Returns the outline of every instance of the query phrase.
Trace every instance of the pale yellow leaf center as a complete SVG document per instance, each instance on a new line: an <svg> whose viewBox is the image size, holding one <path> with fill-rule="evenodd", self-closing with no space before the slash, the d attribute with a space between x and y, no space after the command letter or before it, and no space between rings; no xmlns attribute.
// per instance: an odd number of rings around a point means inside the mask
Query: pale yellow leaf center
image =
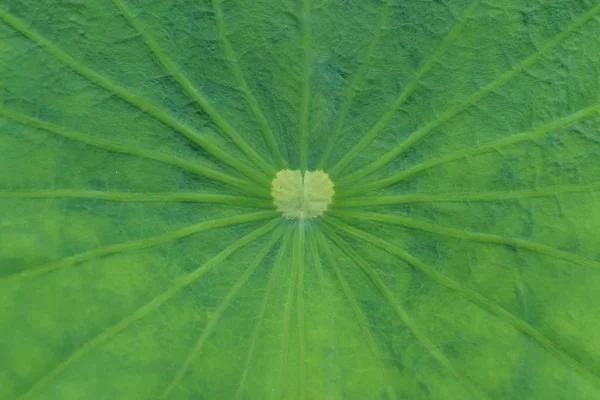
<svg viewBox="0 0 600 400"><path fill-rule="evenodd" d="M272 191L273 201L278 211L280 211L285 218L296 219L308 219L317 217L323 214L331 203L334 195L334 185L332 181L326 173L320 170L312 171L307 171L303 174L298 170L281 170L277 174L272 183Z"/></svg>

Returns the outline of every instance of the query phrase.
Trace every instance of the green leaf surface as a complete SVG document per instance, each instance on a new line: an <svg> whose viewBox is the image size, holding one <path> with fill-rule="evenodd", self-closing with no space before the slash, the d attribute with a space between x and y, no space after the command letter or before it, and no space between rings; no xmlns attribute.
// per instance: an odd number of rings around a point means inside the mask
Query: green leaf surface
<svg viewBox="0 0 600 400"><path fill-rule="evenodd" d="M0 4L0 400L151 399L380 399L599 400L600 390L600 3L593 0L452 0L200 0L3 0ZM327 171L335 185L334 201L323 216L307 220L284 219L271 199L271 182L280 169Z"/></svg>

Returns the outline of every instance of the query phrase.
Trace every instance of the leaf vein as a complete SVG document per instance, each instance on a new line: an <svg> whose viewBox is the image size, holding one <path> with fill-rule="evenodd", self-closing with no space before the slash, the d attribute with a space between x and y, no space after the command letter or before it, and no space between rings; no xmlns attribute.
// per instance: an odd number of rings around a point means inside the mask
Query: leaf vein
<svg viewBox="0 0 600 400"><path fill-rule="evenodd" d="M590 106L564 117L539 126L532 130L487 143L479 146L456 151L435 159L428 160L388 177L367 184L359 185L354 185L353 189L342 192L342 196L349 196L369 190L376 190L387 187L404 180L420 172L457 160L493 151L499 151L499 149L522 142L534 140L542 137L582 119L590 116L600 111L600 103ZM340 182L340 186L347 186L348 182Z"/></svg>
<svg viewBox="0 0 600 400"><path fill-rule="evenodd" d="M25 37L33 42L83 77L93 83L116 95L123 100L149 115L166 126L183 135L193 143L201 147L218 159L258 183L265 184L270 184L269 180L256 174L256 171L233 157L204 138L187 125L181 122L165 111L139 98L131 92L111 82L92 69L81 64L49 40L43 37L0 6L0 18L8 25Z"/></svg>
<svg viewBox="0 0 600 400"><path fill-rule="evenodd" d="M300 133L300 164L302 172L308 170L308 157L310 100L311 92L310 87L312 55L311 46L311 29L309 24L310 20L310 0L302 0L301 19L302 38L303 56L303 73L301 94L300 115L299 123Z"/></svg>
<svg viewBox="0 0 600 400"><path fill-rule="evenodd" d="M327 241L320 231L318 234L318 244L324 253L340 285L358 323L365 340L383 375L387 386L386 390L390 399L395 399L396 396L384 363L379 347L375 341L368 325L364 314L361 309L359 304L340 268Z"/></svg>
<svg viewBox="0 0 600 400"><path fill-rule="evenodd" d="M359 61L359 67L353 76L350 85L346 88L345 99L333 131L330 135L324 151L319 161L317 169L322 169L326 168L333 150L336 144L358 89L366 75L372 56L378 43L385 25L389 18L390 4L390 0L384 0L384 8L382 12L375 32L366 50Z"/></svg>
<svg viewBox="0 0 600 400"><path fill-rule="evenodd" d="M436 194L408 194L393 196L369 197L360 197L337 200L334 204L336 208L353 208L369 206L394 205L413 203L454 202L462 202L467 203L479 201L518 200L550 196L554 196L564 193L572 193L591 192L600 190L600 183L582 184L561 185L542 187L528 190L514 191L467 192Z"/></svg>
<svg viewBox="0 0 600 400"><path fill-rule="evenodd" d="M126 202L192 202L203 203L224 204L248 206L260 208L272 208L272 202L264 200L247 197L232 195L210 194L187 192L155 192L141 193L102 191L85 190L61 189L55 190L4 191L0 191L0 198L39 199L58 199L73 198L91 200L100 200Z"/></svg>
<svg viewBox="0 0 600 400"><path fill-rule="evenodd" d="M208 271L216 265L247 244L266 234L274 229L281 222L275 218L274 220L260 228L239 239L201 266L189 274L179 279L166 290L157 296L140 308L135 312L124 318L101 333L75 351L63 361L57 365L47 374L38 380L29 390L19 397L19 400L25 400L31 397L45 385L87 354L126 329L134 323L140 320L155 310L170 299L182 289L188 286L200 278Z"/></svg>
<svg viewBox="0 0 600 400"><path fill-rule="evenodd" d="M275 174L274 168L265 161L243 138L212 104L206 96L196 88L169 56L164 52L156 39L143 27L141 22L133 15L121 0L112 0L123 16L135 31L138 32L159 63L179 84L184 91L213 121L221 130L227 136L240 148L252 162L270 176Z"/></svg>
<svg viewBox="0 0 600 400"><path fill-rule="evenodd" d="M279 228L273 234L271 238L263 248L258 253L250 265L243 274L229 291L221 302L205 327L190 353L179 368L177 373L173 378L160 398L167 399L177 385L179 385L183 377L196 358L210 335L233 300L244 286L270 251L281 238L284 232L283 228Z"/></svg>
<svg viewBox="0 0 600 400"><path fill-rule="evenodd" d="M243 397L243 389L249 373L251 363L253 359L261 330L262 323L265 317L267 307L275 285L276 278L283 268L283 259L291 236L292 230L288 228L284 236L275 260L273 270L268 281L264 296L262 300L256 325L253 332L250 342L250 345L244 366L244 369L240 378L235 398L239 399Z"/></svg>
<svg viewBox="0 0 600 400"><path fill-rule="evenodd" d="M486 399L486 396L455 367L452 363L437 347L418 326L411 318L395 297L392 292L376 274L369 264L345 241L333 231L332 227L343 232L345 231L331 223L330 218L324 220L328 227L323 226L324 230L333 242L346 254L351 258L354 262L365 274L374 285L402 322L411 332L412 334L431 355L442 366L466 388L475 398L482 399Z"/></svg>
<svg viewBox="0 0 600 400"><path fill-rule="evenodd" d="M280 170L288 166L279 149L273 131L266 118L257 100L250 89L242 72L234 53L232 45L227 37L225 24L222 10L220 6L220 0L212 0L213 13L215 14L219 34L223 47L225 55L232 69L233 74L243 92L249 106L261 128L265 142L277 164Z"/></svg>
<svg viewBox="0 0 600 400"><path fill-rule="evenodd" d="M0 108L0 115L14 120L26 125L87 145L116 153L134 156L156 161L177 167L185 171L220 182L225 183L241 190L264 197L270 197L270 194L263 190L257 188L243 180L226 173L220 172L195 162L191 162L174 156L139 148L129 146L97 138L56 125L9 110Z"/></svg>
<svg viewBox="0 0 600 400"><path fill-rule="evenodd" d="M446 51L463 29L468 19L478 7L480 0L473 0L465 10L459 19L442 40L436 51L429 56L421 65L416 73L413 77L406 85L387 112L378 119L369 132L366 133L361 139L332 169L331 174L338 174L351 163L354 158L362 152L392 120L398 110L410 96L416 88L421 79L433 66L435 61Z"/></svg>
<svg viewBox="0 0 600 400"><path fill-rule="evenodd" d="M600 387L600 378L573 357L541 332L517 316L507 311L499 305L478 292L464 287L457 282L438 272L432 267L398 247L376 236L346 224L337 219L330 223L348 234L380 248L388 253L401 259L423 273L435 282L458 294L475 305L499 317L527 336L534 340L543 348L550 352L569 367L577 370L579 374Z"/></svg>
<svg viewBox="0 0 600 400"><path fill-rule="evenodd" d="M92 260L111 255L155 247L167 243L204 231L273 218L277 216L277 211L264 211L236 216L212 220L183 228L170 233L132 241L105 246L66 257L56 261L45 264L17 273L0 278L0 285L19 281L47 274L54 271Z"/></svg>
<svg viewBox="0 0 600 400"><path fill-rule="evenodd" d="M525 249L532 252L555 258L561 259L569 262L600 271L600 262L575 254L528 240L491 234L448 228L409 218L370 212L352 211L335 211L336 215L347 217L355 219L374 221L386 224L403 226L407 228L420 230L440 235L474 241Z"/></svg>
<svg viewBox="0 0 600 400"><path fill-rule="evenodd" d="M561 43L568 35L582 26L596 16L600 11L600 3L590 10L576 19L573 23L556 35L540 49L519 63L514 67L480 90L470 95L464 102L460 103L444 112L440 117L426 124L414 132L398 146L383 155L371 163L350 174L343 179L344 186L356 181L381 169L433 130L456 116L471 106L497 89L505 85L522 72L533 65L549 52Z"/></svg>

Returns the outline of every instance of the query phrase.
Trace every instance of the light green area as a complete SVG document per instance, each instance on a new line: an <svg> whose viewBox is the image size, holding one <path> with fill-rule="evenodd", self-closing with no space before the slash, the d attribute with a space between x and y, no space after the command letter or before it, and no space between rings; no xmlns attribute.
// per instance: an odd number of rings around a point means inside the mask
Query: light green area
<svg viewBox="0 0 600 400"><path fill-rule="evenodd" d="M600 380L600 2L589 0L428 1L424 0L175 0L3 0L0 5L0 400L227 399L600 400ZM323 216L309 221L284 220L271 202L270 185L277 170L324 169L335 181L335 200Z"/></svg>

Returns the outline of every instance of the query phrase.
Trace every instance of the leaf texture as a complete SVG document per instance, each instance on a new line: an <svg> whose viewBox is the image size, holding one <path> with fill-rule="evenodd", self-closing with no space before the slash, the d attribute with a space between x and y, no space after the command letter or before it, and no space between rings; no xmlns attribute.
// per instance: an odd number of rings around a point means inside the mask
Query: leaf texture
<svg viewBox="0 0 600 400"><path fill-rule="evenodd" d="M200 0L151 1L143 0L3 0L0 6L0 400L149 399L377 399L600 400L600 193L600 2L589 0L432 1L428 0ZM315 218L293 219L280 214L271 196L272 181L279 171L325 171L334 182L333 202ZM306 186L293 199L317 199Z"/></svg>

